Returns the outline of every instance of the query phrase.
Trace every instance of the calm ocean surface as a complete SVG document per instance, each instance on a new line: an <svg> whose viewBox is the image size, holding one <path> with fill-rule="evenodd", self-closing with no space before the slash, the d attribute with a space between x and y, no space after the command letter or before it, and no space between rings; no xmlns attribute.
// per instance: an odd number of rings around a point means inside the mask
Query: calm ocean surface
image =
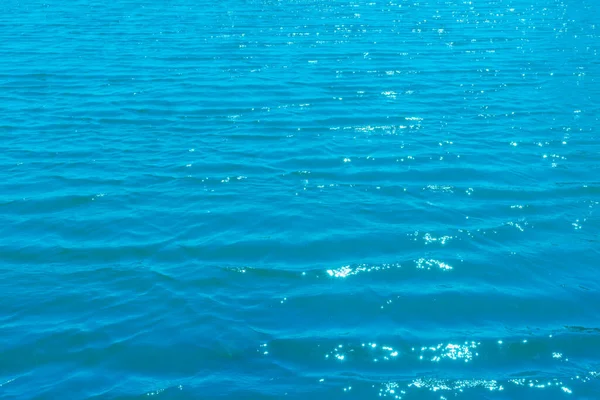
<svg viewBox="0 0 600 400"><path fill-rule="evenodd" d="M347 0L107 1L5 0L0 8L0 399L246 399L600 399L600 2L596 0Z"/></svg>

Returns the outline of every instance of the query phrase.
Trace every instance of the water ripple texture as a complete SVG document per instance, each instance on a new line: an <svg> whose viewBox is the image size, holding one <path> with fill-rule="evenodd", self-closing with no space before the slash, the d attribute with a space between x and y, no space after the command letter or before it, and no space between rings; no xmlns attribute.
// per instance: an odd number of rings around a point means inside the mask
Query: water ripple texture
<svg viewBox="0 0 600 400"><path fill-rule="evenodd" d="M593 0L264 0L190 1L5 0L0 6L0 369L0 399L306 399L600 399L600 73L600 2Z"/></svg>

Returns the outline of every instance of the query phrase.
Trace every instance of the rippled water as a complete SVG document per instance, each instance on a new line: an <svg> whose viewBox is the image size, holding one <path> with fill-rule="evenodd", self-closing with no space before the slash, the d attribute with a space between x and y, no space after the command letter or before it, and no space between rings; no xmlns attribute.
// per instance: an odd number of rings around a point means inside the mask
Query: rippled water
<svg viewBox="0 0 600 400"><path fill-rule="evenodd" d="M7 1L0 8L0 398L46 398L277 399L442 399L600 398L600 140L598 129L600 110L600 3L594 0L409 0L232 0L221 2L167 1Z"/></svg>

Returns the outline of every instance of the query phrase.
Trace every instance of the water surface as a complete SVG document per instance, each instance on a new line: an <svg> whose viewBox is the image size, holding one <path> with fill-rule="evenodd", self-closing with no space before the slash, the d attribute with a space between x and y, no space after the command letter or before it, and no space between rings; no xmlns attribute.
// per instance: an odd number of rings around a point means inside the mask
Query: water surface
<svg viewBox="0 0 600 400"><path fill-rule="evenodd" d="M7 399L51 398L272 399L528 399L600 399L600 140L598 129L600 110L600 3L592 0L426 0L422 1L260 0L140 2L7 0L0 7L0 395Z"/></svg>

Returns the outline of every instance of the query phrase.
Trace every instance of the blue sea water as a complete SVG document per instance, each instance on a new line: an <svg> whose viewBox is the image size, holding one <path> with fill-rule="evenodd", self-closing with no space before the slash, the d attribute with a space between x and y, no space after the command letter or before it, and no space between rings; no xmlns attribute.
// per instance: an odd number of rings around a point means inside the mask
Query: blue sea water
<svg viewBox="0 0 600 400"><path fill-rule="evenodd" d="M600 399L600 2L593 0L345 0L107 1L4 0L0 8L0 399L307 399Z"/></svg>

